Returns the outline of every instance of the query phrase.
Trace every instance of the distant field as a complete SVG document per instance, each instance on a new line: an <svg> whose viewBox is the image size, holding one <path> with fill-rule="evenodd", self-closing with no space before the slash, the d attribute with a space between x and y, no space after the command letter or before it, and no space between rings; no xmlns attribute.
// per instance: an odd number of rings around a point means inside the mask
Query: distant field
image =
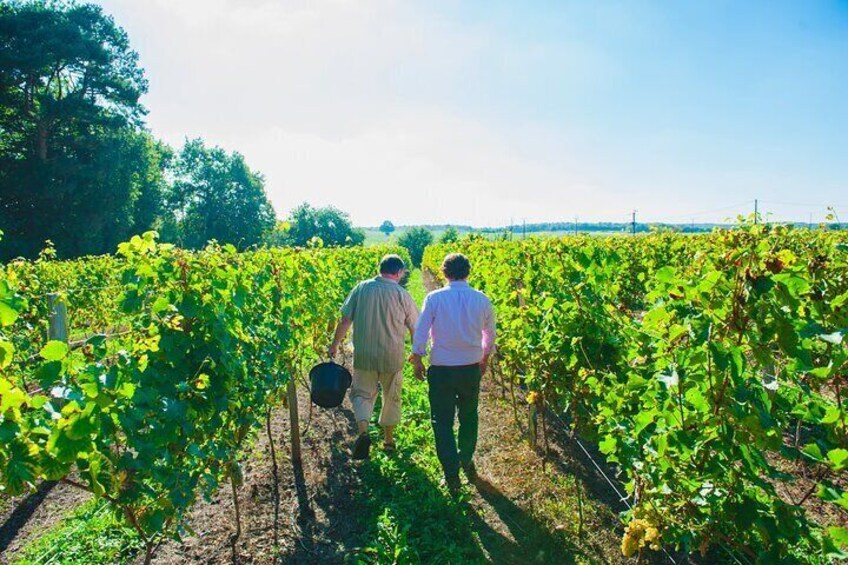
<svg viewBox="0 0 848 565"><path fill-rule="evenodd" d="M399 228L388 237L380 231L372 229L364 229L366 236L364 245L370 246L388 243L393 245L397 240L408 228ZM528 232L526 237L558 237L572 234L572 231L559 230L561 231L544 231ZM440 238L445 231L444 229L437 229L435 230L430 230L433 234L436 241ZM503 232L489 232L481 234L488 238L493 238ZM592 235L608 235L621 232L606 232L592 231ZM513 238L519 239L523 236L520 231L513 233ZM470 232L459 232L463 235Z"/></svg>

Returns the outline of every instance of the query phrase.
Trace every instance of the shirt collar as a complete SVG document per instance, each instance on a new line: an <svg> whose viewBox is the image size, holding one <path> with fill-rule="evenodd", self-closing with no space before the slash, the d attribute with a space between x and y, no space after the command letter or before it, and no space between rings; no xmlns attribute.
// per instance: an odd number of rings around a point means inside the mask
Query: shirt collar
<svg viewBox="0 0 848 565"><path fill-rule="evenodd" d="M382 276L383 275L376 275L375 280L386 283L393 284L398 284L398 281L393 280Z"/></svg>
<svg viewBox="0 0 848 565"><path fill-rule="evenodd" d="M457 280L455 281L450 281L448 282L448 286L453 287L468 287L469 285L467 281L468 280Z"/></svg>

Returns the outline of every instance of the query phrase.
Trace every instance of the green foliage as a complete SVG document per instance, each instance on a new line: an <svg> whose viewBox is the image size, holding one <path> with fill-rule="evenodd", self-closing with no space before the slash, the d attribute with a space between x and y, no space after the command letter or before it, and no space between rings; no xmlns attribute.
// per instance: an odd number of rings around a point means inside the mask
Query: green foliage
<svg viewBox="0 0 848 565"><path fill-rule="evenodd" d="M358 280L372 275L385 249L268 249L238 254L234 246L211 245L196 253L158 242L153 232L119 245L119 257L63 262L44 259L33 263L17 262L0 272L0 301L4 306L0 338L4 354L0 387L0 491L18 493L31 489L40 480L64 478L73 473L89 492L105 500L124 516L148 548L167 535L182 535L187 511L198 496L212 494L222 482L240 474L238 462L243 444L261 424L266 410L276 403L291 374L299 373L327 347L327 328L337 317L337 306ZM118 281L117 288L94 287L85 292L92 317L122 328L111 336L93 335L78 349L56 341L29 346L30 323L42 310L28 305L44 301L41 292L49 284L111 279ZM92 304L105 302L110 306L102 310ZM35 349L37 357L22 355Z"/></svg>
<svg viewBox="0 0 848 565"><path fill-rule="evenodd" d="M394 232L396 229L393 223L389 220L385 220L378 229L387 236Z"/></svg>
<svg viewBox="0 0 848 565"><path fill-rule="evenodd" d="M138 128L145 111L138 101L148 88L135 52L131 51L126 33L96 5L69 3L22 2L5 5L0 14L0 222L10 237L0 248L0 259L21 256L34 257L48 239L55 241L61 256L72 256L110 251L130 234L149 228L160 207L163 182L160 167L163 149Z"/></svg>
<svg viewBox="0 0 848 565"><path fill-rule="evenodd" d="M0 13L0 223L11 237L0 246L0 261L18 257L35 258L47 240L54 241L57 254L62 258L114 252L117 243L156 227L165 239L199 250L211 239L243 249L259 242L273 226L274 212L264 192L263 178L248 168L240 154L206 148L200 140L188 141L176 160L170 148L152 138L143 128L144 109L138 100L147 90L147 82L126 34L98 5L35 0L3 4Z"/></svg>
<svg viewBox="0 0 848 565"><path fill-rule="evenodd" d="M444 232L439 238L438 243L443 245L448 244L454 243L459 241L460 236L458 231L453 227L448 227Z"/></svg>
<svg viewBox="0 0 848 565"><path fill-rule="evenodd" d="M596 441L609 463L619 466L635 508L622 545L626 555L646 551L660 541L692 552L722 546L763 562L819 562L845 555L844 530L816 525L796 499L787 498L781 484L798 480L786 471L799 464L818 479L817 497L842 509L848 499L842 488L848 442L844 374L848 367L848 353L843 336L848 323L848 254L843 251L845 233L805 231L778 226L747 225L702 236L683 236L661 233L641 237L575 238L508 242L462 241L459 248L472 259L472 282L492 297L499 319L499 362L504 370L520 378L543 402L572 422L579 433ZM448 247L429 247L423 264L435 274Z"/></svg>
<svg viewBox="0 0 848 565"><path fill-rule="evenodd" d="M364 231L353 228L348 214L333 207L315 208L307 203L303 203L292 211L286 222L278 228L269 240L270 245L276 245L305 247L319 241L321 245L329 247L340 247L361 246L365 238Z"/></svg>
<svg viewBox="0 0 848 565"><path fill-rule="evenodd" d="M229 243L241 250L258 243L274 227L274 211L265 193L263 177L249 169L242 155L235 153L228 153L219 147L207 148L201 140L195 139L187 142L180 153L174 168L175 180L167 199L169 210L176 214L173 220L176 233L176 241L185 247L193 249L203 248L211 239L223 244Z"/></svg>
<svg viewBox="0 0 848 565"><path fill-rule="evenodd" d="M411 257L413 265L417 267L421 266L421 264L425 249L433 242L433 236L431 232L425 228L419 227L414 227L403 233L398 239L398 244L407 249Z"/></svg>

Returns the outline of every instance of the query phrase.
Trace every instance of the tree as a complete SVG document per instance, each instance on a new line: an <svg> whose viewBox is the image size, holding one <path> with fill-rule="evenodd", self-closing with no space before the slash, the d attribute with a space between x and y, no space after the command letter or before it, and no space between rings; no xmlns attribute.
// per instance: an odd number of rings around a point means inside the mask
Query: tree
<svg viewBox="0 0 848 565"><path fill-rule="evenodd" d="M421 227L412 227L401 235L398 240L398 244L406 248L409 251L414 267L420 267L425 248L429 245L433 243L433 236L431 232L425 228Z"/></svg>
<svg viewBox="0 0 848 565"><path fill-rule="evenodd" d="M362 230L353 228L349 215L332 206L323 208L315 208L307 203L303 203L292 211L286 222L286 227L281 234L275 236L275 243L294 246L307 246L313 238L319 238L325 246L355 246L362 245L365 239L365 234Z"/></svg>
<svg viewBox="0 0 848 565"><path fill-rule="evenodd" d="M200 248L213 239L221 243L230 243L241 249L261 242L266 233L275 226L275 214L264 190L264 180L261 175L250 170L241 154L236 152L228 153L219 147L207 148L200 139L186 141L174 168L175 181L166 201L174 217L165 221L176 233L178 243L189 248Z"/></svg>
<svg viewBox="0 0 848 565"><path fill-rule="evenodd" d="M148 88L136 53L131 50L126 33L97 6L54 2L20 2L0 4L0 223L9 238L0 251L0 259L17 255L34 256L48 238L54 242L61 257L111 251L127 234L147 230L158 213L164 181L161 174L162 148L140 129L145 110L138 101Z"/></svg>
<svg viewBox="0 0 848 565"><path fill-rule="evenodd" d="M388 237L396 229L393 223L389 220L385 220L378 229L382 232Z"/></svg>
<svg viewBox="0 0 848 565"><path fill-rule="evenodd" d="M457 242L459 239L459 233L456 228L450 226L442 234L439 239L439 244L448 244Z"/></svg>

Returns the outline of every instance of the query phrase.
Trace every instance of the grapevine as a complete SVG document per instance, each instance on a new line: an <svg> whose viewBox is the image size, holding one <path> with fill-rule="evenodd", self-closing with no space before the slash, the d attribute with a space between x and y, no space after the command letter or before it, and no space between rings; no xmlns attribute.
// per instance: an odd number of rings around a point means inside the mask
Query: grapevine
<svg viewBox="0 0 848 565"><path fill-rule="evenodd" d="M624 515L628 523L622 550L628 555L658 548L660 542L688 551L705 551L719 546L762 562L802 561L814 554L826 559L845 555L848 532L841 522L821 525L809 517L804 504L813 495L833 504L844 518L848 512L845 471L848 461L845 393L848 346L848 249L843 232L797 230L783 226L741 224L740 228L692 237L665 233L636 237L540 239L492 242L476 238L427 249L423 266L437 275L441 259L448 251L464 251L472 261L472 283L488 294L495 304L499 328L499 354L503 368L528 387L528 398L566 416L579 434L596 442L609 463L621 469L633 510ZM799 465L816 479L805 493L789 498L778 487L798 480L789 470Z"/></svg>
<svg viewBox="0 0 848 565"><path fill-rule="evenodd" d="M0 489L14 494L29 490L42 480L62 480L109 502L112 510L136 529L147 548L147 560L161 538L184 535L187 511L199 496L210 496L224 484L241 482L239 459L244 442L262 427L289 380L317 357L340 302L359 279L372 275L384 249L263 249L238 254L232 246L212 245L195 253L157 242L153 232L120 245L117 256L58 263L47 258L33 264L10 264L0 282L0 436ZM76 304L82 323L123 328L112 336L98 334L87 337L81 347L73 348L61 341L42 342L34 363L29 356L32 348L19 345L34 339L40 294L61 281L83 289L87 283L108 281L106 292L84 291Z"/></svg>

